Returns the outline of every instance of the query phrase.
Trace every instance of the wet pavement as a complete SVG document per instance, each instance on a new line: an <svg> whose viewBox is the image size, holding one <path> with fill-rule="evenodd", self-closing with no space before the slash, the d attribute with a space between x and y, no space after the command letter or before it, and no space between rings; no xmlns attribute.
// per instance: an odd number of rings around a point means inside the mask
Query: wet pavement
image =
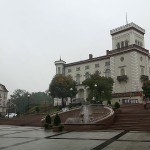
<svg viewBox="0 0 150 150"><path fill-rule="evenodd" d="M112 130L108 131L100 131L78 132L74 132L76 131L69 132L65 131L61 132L46 131L42 128L38 127L29 127L11 126L7 126L1 125L0 128L0 150L102 150L100 149L109 150L131 150L129 149L136 150L150 150L150 132L138 131L125 131L121 130L117 131Z"/></svg>

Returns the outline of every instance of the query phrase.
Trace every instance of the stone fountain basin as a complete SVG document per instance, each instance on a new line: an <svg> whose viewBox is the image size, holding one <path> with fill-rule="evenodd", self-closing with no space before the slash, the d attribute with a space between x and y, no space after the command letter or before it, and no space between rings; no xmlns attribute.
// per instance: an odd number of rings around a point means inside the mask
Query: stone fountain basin
<svg viewBox="0 0 150 150"><path fill-rule="evenodd" d="M114 119L114 113L113 109L107 106L99 105L91 105L87 107L90 109L89 117L89 121L88 122L84 122L82 119L81 114L83 114L83 107L68 111L60 114L60 116L64 125L66 131L67 130L80 130L78 131L87 130L95 130L104 129L111 125L113 123Z"/></svg>

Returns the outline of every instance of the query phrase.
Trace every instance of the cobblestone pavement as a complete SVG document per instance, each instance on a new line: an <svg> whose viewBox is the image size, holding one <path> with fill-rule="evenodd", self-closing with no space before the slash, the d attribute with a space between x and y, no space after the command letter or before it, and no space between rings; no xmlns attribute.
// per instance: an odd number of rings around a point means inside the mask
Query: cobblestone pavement
<svg viewBox="0 0 150 150"><path fill-rule="evenodd" d="M150 132L138 131L125 131L121 130L117 131L112 130L108 131L100 131L78 132L73 132L75 131L69 132L64 131L62 132L54 132L50 130L46 132L43 128L37 127L29 127L11 126L1 125L0 128L0 150L102 150L100 149L109 150L131 150L129 149L136 150L149 150L150 148Z"/></svg>

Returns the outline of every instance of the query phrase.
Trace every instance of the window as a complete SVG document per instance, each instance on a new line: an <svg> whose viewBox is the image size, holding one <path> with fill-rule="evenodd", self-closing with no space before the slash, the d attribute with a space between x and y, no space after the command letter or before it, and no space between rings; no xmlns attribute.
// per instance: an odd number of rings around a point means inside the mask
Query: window
<svg viewBox="0 0 150 150"><path fill-rule="evenodd" d="M123 61L124 61L124 57L121 57L120 60Z"/></svg>
<svg viewBox="0 0 150 150"><path fill-rule="evenodd" d="M144 75L144 66L141 66L141 75Z"/></svg>
<svg viewBox="0 0 150 150"><path fill-rule="evenodd" d="M110 62L105 62L105 66L110 66Z"/></svg>
<svg viewBox="0 0 150 150"><path fill-rule="evenodd" d="M71 69L68 69L68 73L72 72L71 71Z"/></svg>
<svg viewBox="0 0 150 150"><path fill-rule="evenodd" d="M80 71L80 67L78 67L77 66L76 71Z"/></svg>
<svg viewBox="0 0 150 150"><path fill-rule="evenodd" d="M96 71L95 72L96 75L100 75L100 73L98 70Z"/></svg>
<svg viewBox="0 0 150 150"><path fill-rule="evenodd" d="M85 75L85 79L88 79L90 76L89 72L86 72Z"/></svg>
<svg viewBox="0 0 150 150"><path fill-rule="evenodd" d="M117 43L117 49L121 48L120 47L120 43Z"/></svg>
<svg viewBox="0 0 150 150"><path fill-rule="evenodd" d="M137 45L137 40L135 40L135 44Z"/></svg>
<svg viewBox="0 0 150 150"><path fill-rule="evenodd" d="M61 67L58 67L58 74L62 73L61 72Z"/></svg>
<svg viewBox="0 0 150 150"><path fill-rule="evenodd" d="M125 47L127 47L129 42L126 40L125 43Z"/></svg>
<svg viewBox="0 0 150 150"><path fill-rule="evenodd" d="M125 75L125 69L123 68L121 68L120 73L121 76Z"/></svg>
<svg viewBox="0 0 150 150"><path fill-rule="evenodd" d="M85 70L89 69L89 65L87 65L86 67L85 65Z"/></svg>
<svg viewBox="0 0 150 150"><path fill-rule="evenodd" d="M143 43L141 41L140 46L143 47Z"/></svg>
<svg viewBox="0 0 150 150"><path fill-rule="evenodd" d="M110 73L110 69L106 69L105 73L105 77L107 77L107 78L111 76Z"/></svg>
<svg viewBox="0 0 150 150"><path fill-rule="evenodd" d="M76 76L76 80L77 84L80 84L80 74L77 74Z"/></svg>
<svg viewBox="0 0 150 150"><path fill-rule="evenodd" d="M95 68L98 68L99 66L99 64L95 64Z"/></svg>
<svg viewBox="0 0 150 150"><path fill-rule="evenodd" d="M121 48L125 47L124 46L124 41L122 41L121 44Z"/></svg>

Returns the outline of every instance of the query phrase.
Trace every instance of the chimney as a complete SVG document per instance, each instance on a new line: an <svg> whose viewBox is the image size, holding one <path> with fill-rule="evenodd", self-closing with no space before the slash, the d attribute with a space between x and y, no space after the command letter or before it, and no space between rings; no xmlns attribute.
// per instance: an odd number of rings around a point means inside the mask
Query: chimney
<svg viewBox="0 0 150 150"><path fill-rule="evenodd" d="M91 54L89 54L89 59L92 59L93 57L93 55Z"/></svg>
<svg viewBox="0 0 150 150"><path fill-rule="evenodd" d="M106 55L109 55L109 50L106 50Z"/></svg>

